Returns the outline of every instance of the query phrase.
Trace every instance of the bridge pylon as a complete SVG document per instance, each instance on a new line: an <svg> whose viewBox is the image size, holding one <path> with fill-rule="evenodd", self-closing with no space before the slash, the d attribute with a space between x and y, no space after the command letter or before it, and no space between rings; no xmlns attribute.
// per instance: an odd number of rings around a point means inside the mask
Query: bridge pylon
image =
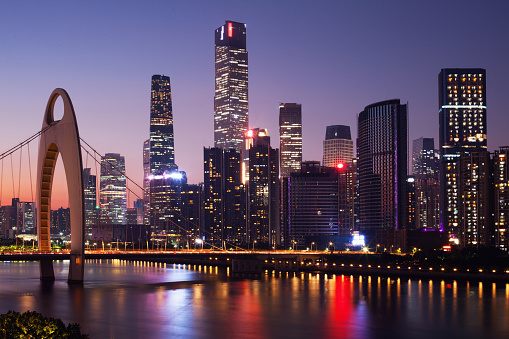
<svg viewBox="0 0 509 339"><path fill-rule="evenodd" d="M74 108L67 92L63 89L57 88L51 93L46 109L42 125L39 148L37 174L37 229L39 249L43 252L51 252L51 195L55 166L60 153L64 167L68 191L70 212L71 243L70 262L68 281L82 283L84 278L84 226L85 222L84 207L83 167L82 163L80 139ZM40 260L40 274L41 280L54 280L53 263ZM59 96L63 99L64 113L61 120L54 121L54 105Z"/></svg>

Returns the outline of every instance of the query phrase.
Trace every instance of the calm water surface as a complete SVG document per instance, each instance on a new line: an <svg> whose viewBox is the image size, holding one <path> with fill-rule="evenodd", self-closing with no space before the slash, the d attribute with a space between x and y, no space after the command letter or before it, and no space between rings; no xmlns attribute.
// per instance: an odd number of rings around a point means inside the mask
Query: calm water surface
<svg viewBox="0 0 509 339"><path fill-rule="evenodd" d="M173 265L169 266L113 260L89 261L85 267L85 283L81 286L69 285L67 281L68 261L54 263L56 282L47 284L39 281L39 267L37 262L0 262L0 312L34 310L48 316L61 318L65 323L76 322L93 338L349 338L509 338L509 284L475 283L449 281L326 275L307 274L285 275L266 275L257 280L234 278L214 267Z"/></svg>

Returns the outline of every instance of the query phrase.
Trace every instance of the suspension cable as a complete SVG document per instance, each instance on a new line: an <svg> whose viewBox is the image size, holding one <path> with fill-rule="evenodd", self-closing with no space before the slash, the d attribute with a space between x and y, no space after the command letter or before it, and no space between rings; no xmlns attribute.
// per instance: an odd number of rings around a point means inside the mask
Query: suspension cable
<svg viewBox="0 0 509 339"><path fill-rule="evenodd" d="M20 150L20 162L19 166L18 183L18 197L20 200L21 202L20 191L21 181L21 177L22 161L23 147L21 147Z"/></svg>
<svg viewBox="0 0 509 339"><path fill-rule="evenodd" d="M12 157L12 153L10 154L11 166L11 175L12 179L13 193L14 198L16 198L16 195L14 183L15 183L14 178L13 161Z"/></svg>
<svg viewBox="0 0 509 339"><path fill-rule="evenodd" d="M32 200L30 201L34 202L33 186L32 175L31 165L31 161L30 146L29 148L30 143L27 144L28 152L29 169L30 179L31 197Z"/></svg>

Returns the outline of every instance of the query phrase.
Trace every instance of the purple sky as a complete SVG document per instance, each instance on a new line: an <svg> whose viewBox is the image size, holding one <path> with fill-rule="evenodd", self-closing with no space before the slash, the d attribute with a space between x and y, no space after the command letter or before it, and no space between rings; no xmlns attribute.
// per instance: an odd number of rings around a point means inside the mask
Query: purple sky
<svg viewBox="0 0 509 339"><path fill-rule="evenodd" d="M237 1L148 1L142 2L102 1L14 1L3 5L0 14L0 152L20 142L40 129L47 100L54 88L61 87L67 90L74 104L81 136L101 153L120 153L126 157L127 175L142 184L142 144L149 135L150 81L152 74L165 74L171 77L175 138L175 157L180 169L187 172L190 184L203 181L203 146L213 146L214 46L214 30L228 20L247 23L247 47L249 54L249 101L250 127L268 128L273 147L279 147L278 128L278 103L295 102L303 104L303 160L321 160L325 126L335 124L351 125L352 137L356 137L356 116L366 105L395 97L409 103L409 138L434 137L438 148L438 74L441 68L481 67L487 69L488 145L490 150L509 143L506 130L508 123L506 104L509 90L509 19L509 1L252 1L247 4ZM2 204L9 204L12 191L10 160L4 164ZM67 204L61 185L55 182L54 208ZM17 192L20 155L14 157L15 187ZM21 189L21 200L31 200L30 188ZM32 144L31 154L36 155L37 144ZM22 178L28 178L28 169L23 169ZM64 176L61 167L56 175Z"/></svg>

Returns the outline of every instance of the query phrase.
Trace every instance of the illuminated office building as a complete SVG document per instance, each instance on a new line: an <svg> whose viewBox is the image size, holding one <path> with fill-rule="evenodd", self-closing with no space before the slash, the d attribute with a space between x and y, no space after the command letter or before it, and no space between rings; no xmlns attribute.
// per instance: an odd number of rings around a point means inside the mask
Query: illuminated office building
<svg viewBox="0 0 509 339"><path fill-rule="evenodd" d="M175 164L174 155L174 143L173 122L172 101L171 96L170 77L162 75L153 75L151 83L151 98L150 121L150 174L156 174L160 169L164 170Z"/></svg>
<svg viewBox="0 0 509 339"><path fill-rule="evenodd" d="M493 159L494 165L493 171L494 197L493 201L494 205L494 222L495 246L504 251L508 251L509 247L509 231L508 227L509 213L509 168L508 164L509 154L509 147L500 147L500 149L495 151Z"/></svg>
<svg viewBox="0 0 509 339"><path fill-rule="evenodd" d="M84 192L84 196L85 230L85 240L89 240L92 239L92 227L97 224L98 217L97 192L97 188L96 175L92 175L90 167L83 170Z"/></svg>
<svg viewBox="0 0 509 339"><path fill-rule="evenodd" d="M116 153L106 153L104 157L101 160L100 193L100 220L101 224L126 224L127 202L127 195L125 171L125 161L124 157Z"/></svg>
<svg viewBox="0 0 509 339"><path fill-rule="evenodd" d="M484 69L477 68L473 69L442 69L439 75L439 121L440 127L439 131L440 145L440 179L441 183L440 206L440 219L441 227L452 237L459 239L471 239L465 233L467 229L478 228L468 224L476 221L461 214L462 209L466 201L463 196L467 193L461 190L472 186L468 183L461 183L461 179L468 180L468 172L476 166L481 166L485 154L477 153L487 149L486 108L486 73ZM483 245L477 241L485 241L481 238L475 240L467 240L470 245ZM467 161L474 161L469 171ZM469 245L460 241L459 246ZM462 154L476 152L476 155ZM482 201L486 198L478 196Z"/></svg>
<svg viewBox="0 0 509 339"><path fill-rule="evenodd" d="M242 162L241 153L234 149L204 148L204 212L205 238L217 246L222 246L225 241L232 244L239 245L246 242L245 196L245 189L241 180L241 164Z"/></svg>
<svg viewBox="0 0 509 339"><path fill-rule="evenodd" d="M227 21L224 25L215 30L215 85L214 108L214 147L218 147L226 149L233 148L241 152L243 151L244 141L244 137L248 127L248 54L246 48L246 24L231 21Z"/></svg>
<svg viewBox="0 0 509 339"><path fill-rule="evenodd" d="M394 99L373 104L366 107L358 116L358 138L357 147L359 191L359 230L377 230L384 229L391 230L405 229L407 222L407 204L408 198L406 190L407 184L407 105L401 104L399 99Z"/></svg>
<svg viewBox="0 0 509 339"><path fill-rule="evenodd" d="M421 137L421 138L413 140L412 149L412 174L415 175L424 174L428 176L434 177L438 177L438 170L439 156L438 151L434 149L434 138L425 138Z"/></svg>
<svg viewBox="0 0 509 339"><path fill-rule="evenodd" d="M415 206L410 207L415 211L415 229L438 230L440 226L439 221L439 153L434 147L434 138L422 138L413 140L412 149L412 173L414 177L415 199Z"/></svg>
<svg viewBox="0 0 509 339"><path fill-rule="evenodd" d="M170 168L166 169L159 169L156 173L149 176L150 184L150 214L151 218L150 222L153 234L176 235L184 235L182 225L182 205L181 195L183 188L187 183L186 173L178 170L175 165Z"/></svg>
<svg viewBox="0 0 509 339"><path fill-rule="evenodd" d="M203 194L203 188L201 184L184 184L181 194L181 212L183 219L181 226L184 230L184 233L189 237L184 237L187 242L186 243L187 248L190 248L194 238L193 236L197 237L201 235L202 231L202 216Z"/></svg>
<svg viewBox="0 0 509 339"><path fill-rule="evenodd" d="M301 105L294 103L281 103L279 106L279 121L280 143L280 177L288 177L291 172L296 172L300 171L302 159L302 122Z"/></svg>
<svg viewBox="0 0 509 339"><path fill-rule="evenodd" d="M350 235L353 230L353 189L352 172L350 166L336 167L321 167L319 161L307 161L302 163L301 171L291 173L289 178L282 178L283 191L286 194L282 197L283 205L283 214L289 217L284 218L281 227L286 248L293 247L292 243L308 247L312 246L306 238L316 240L323 237Z"/></svg>
<svg viewBox="0 0 509 339"><path fill-rule="evenodd" d="M149 206L150 200L150 182L149 178L150 174L150 139L144 140L143 149L143 171L144 175L143 182L143 224L148 226L150 223L150 210Z"/></svg>
<svg viewBox="0 0 509 339"><path fill-rule="evenodd" d="M351 138L350 127L341 125L326 126L326 134L325 139L323 142L323 159L322 164L326 167L334 167L339 163L351 164L353 157L353 142Z"/></svg>
<svg viewBox="0 0 509 339"><path fill-rule="evenodd" d="M279 178L278 149L273 149L270 145L270 138L266 129L257 129L249 130L246 136L248 137L249 169L248 200L248 242L252 243L256 242L263 246L272 248L280 244L280 221Z"/></svg>

